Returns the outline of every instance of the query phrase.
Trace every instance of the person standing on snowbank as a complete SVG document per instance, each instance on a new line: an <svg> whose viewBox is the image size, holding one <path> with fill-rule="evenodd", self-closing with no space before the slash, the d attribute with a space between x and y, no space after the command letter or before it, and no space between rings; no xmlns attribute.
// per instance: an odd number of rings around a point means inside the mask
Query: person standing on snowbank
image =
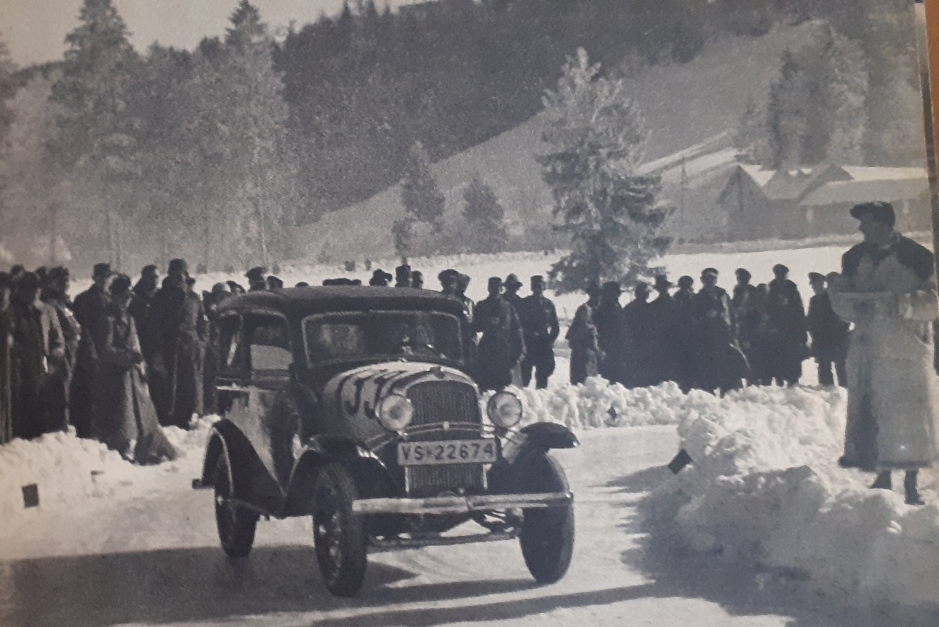
<svg viewBox="0 0 939 627"><path fill-rule="evenodd" d="M818 384L829 386L834 385L836 374L838 386L846 387L847 378L846 361L848 346L848 333L849 325L838 317L833 311L825 277L819 273L811 272L808 276L815 295L810 300L807 317L808 328L811 339L811 354L815 359L818 366ZM835 374L831 372L834 364Z"/></svg>
<svg viewBox="0 0 939 627"><path fill-rule="evenodd" d="M871 488L891 489L891 470L905 470L905 495L907 504L924 504L917 490L918 469L932 466L937 457L936 422L939 411L939 397L933 365L932 321L936 319L939 306L933 253L894 230L896 219L893 206L885 202L869 202L852 207L851 216L859 220L864 241L848 250L842 258L842 275L831 274L829 289L834 313L856 326L851 332L847 359L848 381L848 409L844 456L838 461L842 466L880 472Z"/></svg>
<svg viewBox="0 0 939 627"><path fill-rule="evenodd" d="M110 285L111 300L105 317L99 321L97 353L99 357L98 413L94 421L94 432L97 439L126 458L141 464L157 463L176 458L176 452L162 431L146 383L144 359L133 318L128 309L134 297L130 278L119 274Z"/></svg>
<svg viewBox="0 0 939 627"><path fill-rule="evenodd" d="M600 288L597 283L590 281L584 290L588 296L588 301L578 307L573 320L566 335L571 350L570 365L570 380L572 385L582 384L589 376L598 376L598 366L600 355L597 329L594 323L593 316L600 299Z"/></svg>
<svg viewBox="0 0 939 627"><path fill-rule="evenodd" d="M501 390L512 383L512 373L525 355L524 335L515 309L501 297L504 285L500 277L491 277L488 282L489 297L477 303L472 329L476 333L482 333L478 346L477 360L475 364L476 380L480 390Z"/></svg>

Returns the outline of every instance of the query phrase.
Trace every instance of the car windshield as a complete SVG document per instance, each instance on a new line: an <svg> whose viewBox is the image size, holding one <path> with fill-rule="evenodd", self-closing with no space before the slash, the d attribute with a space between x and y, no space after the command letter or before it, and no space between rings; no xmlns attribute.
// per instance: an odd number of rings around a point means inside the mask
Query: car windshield
<svg viewBox="0 0 939 627"><path fill-rule="evenodd" d="M406 311L372 311L338 314L318 314L304 319L304 335L309 363L317 363L366 357L432 357L453 360L461 360L461 345L458 319L453 315L436 312Z"/></svg>

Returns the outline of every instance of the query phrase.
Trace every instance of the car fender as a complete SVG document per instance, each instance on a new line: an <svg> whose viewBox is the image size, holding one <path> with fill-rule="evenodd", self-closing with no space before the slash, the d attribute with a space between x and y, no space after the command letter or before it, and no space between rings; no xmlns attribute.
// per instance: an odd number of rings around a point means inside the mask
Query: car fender
<svg viewBox="0 0 939 627"><path fill-rule="evenodd" d="M236 497L266 512L276 511L283 500L283 495L275 479L271 476L246 437L236 425L226 419L222 419L214 424L211 430L202 469L201 487L212 487L216 465L221 454L227 456L232 474L232 483Z"/></svg>
<svg viewBox="0 0 939 627"><path fill-rule="evenodd" d="M330 463L341 463L351 471L363 496L385 494L390 487L390 479L387 469L375 454L351 437L331 434L323 434L310 437L298 453L288 485L284 516L292 516L309 514L310 498L319 468Z"/></svg>
<svg viewBox="0 0 939 627"><path fill-rule="evenodd" d="M508 434L502 448L502 456L499 462L493 465L488 476L489 484L494 493L516 493L522 491L529 461L542 456L552 449L569 449L579 446L579 441L574 433L566 427L555 423L539 422L527 426L516 432Z"/></svg>

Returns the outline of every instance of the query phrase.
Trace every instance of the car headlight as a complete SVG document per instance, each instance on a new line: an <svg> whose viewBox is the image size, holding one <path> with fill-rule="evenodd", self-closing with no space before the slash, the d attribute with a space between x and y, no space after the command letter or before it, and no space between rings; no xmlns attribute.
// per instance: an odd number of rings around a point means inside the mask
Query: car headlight
<svg viewBox="0 0 939 627"><path fill-rule="evenodd" d="M517 396L509 392L499 392L491 397L487 405L487 413L490 419L496 426L507 429L512 427L519 423L521 419L523 410L521 402Z"/></svg>
<svg viewBox="0 0 939 627"><path fill-rule="evenodd" d="M413 408L412 403L405 397L397 394L393 394L384 398L379 404L377 413L379 421L385 428L394 431L400 431L410 423L413 417Z"/></svg>

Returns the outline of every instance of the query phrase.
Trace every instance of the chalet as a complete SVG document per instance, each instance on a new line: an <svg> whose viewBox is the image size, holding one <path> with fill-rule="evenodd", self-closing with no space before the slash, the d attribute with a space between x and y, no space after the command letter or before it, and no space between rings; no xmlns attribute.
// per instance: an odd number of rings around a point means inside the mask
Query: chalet
<svg viewBox="0 0 939 627"><path fill-rule="evenodd" d="M893 203L898 212L898 228L907 232L929 229L929 188L925 169L861 167L831 165L793 170L765 170L755 166L740 164L735 168L717 201L725 225L724 236L732 240L779 238L792 239L831 234L847 234L856 231L857 224L849 215L850 208L861 202L879 200Z"/></svg>

